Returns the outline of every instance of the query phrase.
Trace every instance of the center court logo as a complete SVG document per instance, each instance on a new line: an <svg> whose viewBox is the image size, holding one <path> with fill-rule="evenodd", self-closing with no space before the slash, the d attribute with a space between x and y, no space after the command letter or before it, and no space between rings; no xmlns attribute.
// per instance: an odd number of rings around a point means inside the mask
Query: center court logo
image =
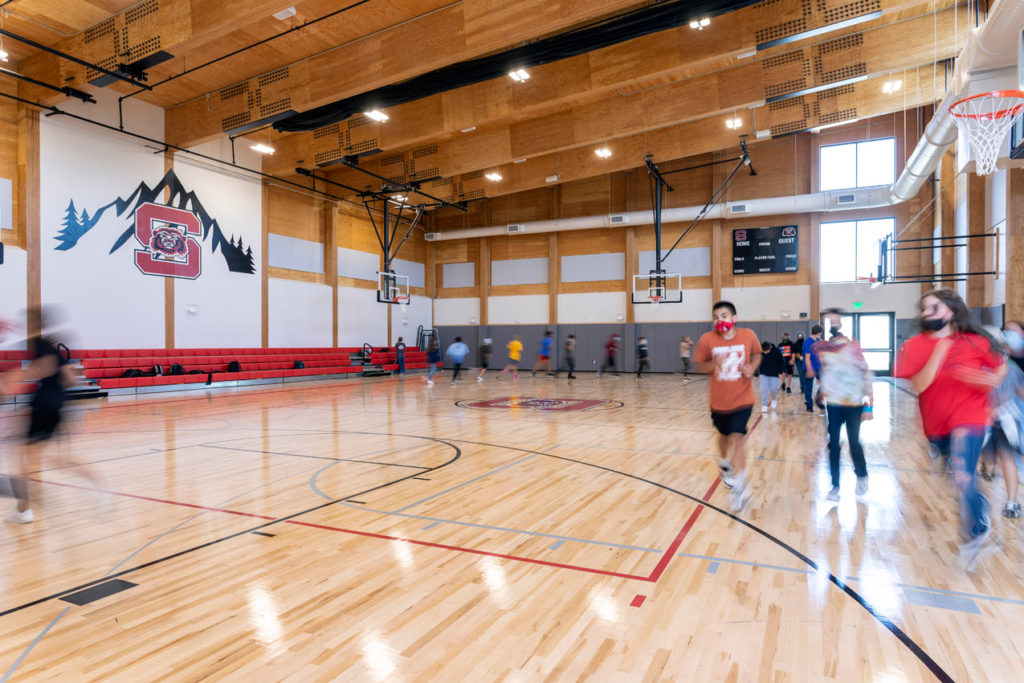
<svg viewBox="0 0 1024 683"><path fill-rule="evenodd" d="M595 409L608 409L622 407L622 403L617 401L594 399L547 398L526 397L503 397L494 399L475 401L457 401L456 405L464 408L487 409L524 410L538 412L565 411L583 411Z"/></svg>

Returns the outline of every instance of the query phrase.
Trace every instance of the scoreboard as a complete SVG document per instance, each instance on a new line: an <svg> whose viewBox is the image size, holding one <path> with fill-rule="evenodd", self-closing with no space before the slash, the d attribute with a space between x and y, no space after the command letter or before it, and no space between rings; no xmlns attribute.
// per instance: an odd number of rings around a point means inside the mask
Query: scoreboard
<svg viewBox="0 0 1024 683"><path fill-rule="evenodd" d="M798 268L798 227L794 225L789 226L754 228L733 230L733 274L747 274L797 272Z"/></svg>

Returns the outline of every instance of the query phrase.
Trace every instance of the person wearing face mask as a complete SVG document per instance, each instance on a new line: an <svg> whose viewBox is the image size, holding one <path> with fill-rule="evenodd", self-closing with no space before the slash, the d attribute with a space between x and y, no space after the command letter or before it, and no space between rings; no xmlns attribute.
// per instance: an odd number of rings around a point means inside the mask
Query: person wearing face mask
<svg viewBox="0 0 1024 683"><path fill-rule="evenodd" d="M701 371L709 373L710 401L712 422L719 433L720 468L722 481L727 488L731 488L730 507L733 511L741 510L747 498L745 439L749 419L756 399L751 379L761 363L763 350L753 330L735 327L736 309L730 301L719 301L712 307L714 330L703 334L693 350L693 360Z"/></svg>
<svg viewBox="0 0 1024 683"><path fill-rule="evenodd" d="M1020 369L1024 370L1024 323L1017 321L1011 321L1006 324L1004 331L1005 342L1009 350L1009 356Z"/></svg>
<svg viewBox="0 0 1024 683"><path fill-rule="evenodd" d="M865 495L868 490L868 476L865 459L859 436L861 422L872 418L871 406L873 402L873 374L869 369L860 346L842 334L841 325L842 311L833 308L825 311L823 315L829 322L833 335L829 341L823 341L815 345L814 352L820 362L819 378L821 394L826 407L829 443L831 489L827 495L827 500L838 503L840 496L840 434L845 423L848 444L857 480L856 495Z"/></svg>
<svg viewBox="0 0 1024 683"><path fill-rule="evenodd" d="M919 322L923 331L906 340L899 350L894 376L909 379L918 396L923 432L939 452L948 456L960 497L962 535L965 541L960 548L960 562L966 571L975 572L983 551L988 548L991 529L988 516L988 503L977 486L976 468L990 422L989 393L1002 383L1008 371L998 344L982 329L970 321L966 304L954 290L936 289L921 297Z"/></svg>

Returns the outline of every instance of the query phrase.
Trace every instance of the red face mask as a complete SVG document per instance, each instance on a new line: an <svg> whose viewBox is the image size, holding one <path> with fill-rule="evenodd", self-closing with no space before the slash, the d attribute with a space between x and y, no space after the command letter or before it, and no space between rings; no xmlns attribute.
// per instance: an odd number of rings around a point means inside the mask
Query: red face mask
<svg viewBox="0 0 1024 683"><path fill-rule="evenodd" d="M735 325L735 321L716 320L714 324L714 328L716 332L723 333L727 333L732 330Z"/></svg>

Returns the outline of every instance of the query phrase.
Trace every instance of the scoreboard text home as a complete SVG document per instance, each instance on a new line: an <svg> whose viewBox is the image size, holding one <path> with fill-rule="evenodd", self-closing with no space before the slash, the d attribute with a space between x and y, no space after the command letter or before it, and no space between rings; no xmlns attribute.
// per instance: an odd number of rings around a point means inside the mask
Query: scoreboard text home
<svg viewBox="0 0 1024 683"><path fill-rule="evenodd" d="M733 274L748 274L794 272L798 271L798 228L794 225L789 226L757 228L749 229L737 229L733 231Z"/></svg>

